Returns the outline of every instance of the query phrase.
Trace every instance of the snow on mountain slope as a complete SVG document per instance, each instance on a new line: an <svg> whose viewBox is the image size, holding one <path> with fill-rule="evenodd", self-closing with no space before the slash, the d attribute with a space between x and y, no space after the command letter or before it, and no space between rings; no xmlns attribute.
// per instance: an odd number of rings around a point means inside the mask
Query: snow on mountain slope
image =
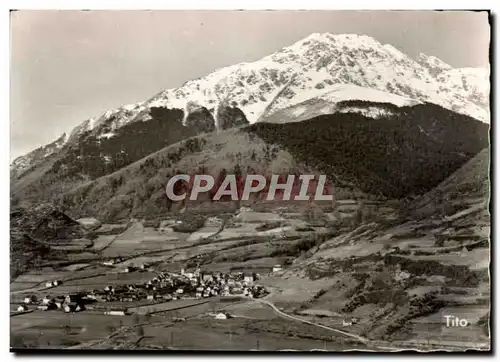
<svg viewBox="0 0 500 362"><path fill-rule="evenodd" d="M416 62L389 44L383 45L371 37L352 34L337 35L315 33L258 61L238 64L219 69L204 77L188 81L181 87L162 91L147 101L109 111L94 122L98 125L105 123L102 119L113 118L111 129L132 121L144 121L149 119L148 110L152 107L164 107L186 109L187 103L196 103L212 111L222 98L243 110L250 123L254 123L266 113L270 113L312 97L316 94L315 90L326 90L337 84L348 84L374 89L412 99L436 103L454 111L470 115L486 122L489 117L487 102L489 95L488 70L471 68L455 69L437 58L421 54Z"/></svg>
<svg viewBox="0 0 500 362"><path fill-rule="evenodd" d="M372 103L389 103L398 107L413 106L422 102L416 100L373 89L350 85L339 85L334 86L326 91L322 90L316 90L312 92L310 97L300 97L294 100L299 102L291 104L287 107L266 116L260 121L273 123L296 122L301 121L325 114L354 112L362 114L368 117L375 118L388 115L392 112L384 107L374 105L361 107L357 106L340 104L340 102L356 100L359 101L366 101Z"/></svg>
<svg viewBox="0 0 500 362"><path fill-rule="evenodd" d="M433 56L429 56L421 52L417 58L417 62L421 64L423 66L428 69L431 75L435 76L439 74L444 71L451 70L452 68L450 65L437 58Z"/></svg>
<svg viewBox="0 0 500 362"><path fill-rule="evenodd" d="M489 122L489 69L463 68L455 69L435 57L422 54L415 61L388 43L384 45L369 36L350 34L335 35L314 33L303 39L255 62L241 63L218 69L204 77L188 81L180 87L162 91L146 101L110 110L99 117L91 118L75 128L70 134L68 143L76 142L80 136L89 132L98 138L113 137L115 130L131 122L146 121L151 118L149 112L152 107L166 107L186 110L204 107L212 113L218 125L216 108L221 101L241 109L250 123L271 118L272 114L304 102L317 100L326 107L334 108L335 99L347 99L347 93L354 92L350 97L359 97L370 94L369 99L379 98L385 102L397 102L402 99L435 103L459 113L469 115L484 122ZM352 87L339 88L348 85Z"/></svg>
<svg viewBox="0 0 500 362"><path fill-rule="evenodd" d="M330 101L330 102L334 103L347 100L364 100L372 102L391 103L399 107L405 106L409 106L421 103L420 101L373 89L346 84L336 85L330 88L325 92L319 92L312 97L303 97L303 101L309 98L317 98Z"/></svg>
<svg viewBox="0 0 500 362"><path fill-rule="evenodd" d="M252 124L264 116L263 109L268 114L313 97L316 89L328 89L337 84L348 84L379 90L415 100L435 103L458 112L470 115L483 121L488 121L489 117L487 102L489 95L488 74L486 70L467 71L454 69L437 58L421 54L418 63L390 45L383 45L371 37L355 35L335 35L327 34L314 34L292 45L253 63L243 63L218 70L206 77L188 82L181 88L166 90L147 102L148 106L182 107L186 99L200 103L210 109L221 96L228 99L243 110ZM275 100L273 95L281 93ZM286 89L280 89L288 83Z"/></svg>
<svg viewBox="0 0 500 362"><path fill-rule="evenodd" d="M11 176L15 178L22 172L37 163L43 160L59 151L67 143L69 138L65 132L58 139L44 146L38 148L25 155L18 157L14 160L10 166Z"/></svg>

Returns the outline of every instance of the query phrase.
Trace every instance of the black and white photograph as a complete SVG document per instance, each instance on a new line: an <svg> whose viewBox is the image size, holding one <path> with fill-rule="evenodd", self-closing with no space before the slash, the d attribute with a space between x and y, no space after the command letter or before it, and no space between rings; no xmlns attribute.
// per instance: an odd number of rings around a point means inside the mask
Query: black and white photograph
<svg viewBox="0 0 500 362"><path fill-rule="evenodd" d="M14 353L70 350L89 351L235 352L439 352L491 351L491 146L491 13L487 10L87 10L11 10L9 15L10 201L9 350Z"/></svg>

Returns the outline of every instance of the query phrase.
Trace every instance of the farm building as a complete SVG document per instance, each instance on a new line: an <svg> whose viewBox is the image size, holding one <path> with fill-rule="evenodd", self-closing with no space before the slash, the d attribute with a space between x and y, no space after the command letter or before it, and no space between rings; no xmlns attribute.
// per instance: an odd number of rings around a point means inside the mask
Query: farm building
<svg viewBox="0 0 500 362"><path fill-rule="evenodd" d="M282 266L280 265L275 265L272 270L273 272L277 272L282 270Z"/></svg>
<svg viewBox="0 0 500 362"><path fill-rule="evenodd" d="M33 296L29 297L25 297L24 300L24 304L33 304L37 303L37 298L36 296Z"/></svg>
<svg viewBox="0 0 500 362"><path fill-rule="evenodd" d="M20 312L24 312L28 310L27 306L23 305L19 305L21 306L18 306L17 311Z"/></svg>
<svg viewBox="0 0 500 362"><path fill-rule="evenodd" d="M205 282L209 282L213 281L213 275L209 273L205 273L207 274L203 274L202 279Z"/></svg>
<svg viewBox="0 0 500 362"><path fill-rule="evenodd" d="M245 274L244 277L244 283L248 284L252 284L254 282L254 278L253 274Z"/></svg>
<svg viewBox="0 0 500 362"><path fill-rule="evenodd" d="M47 282L46 281L45 286L46 288L50 288L53 287L53 282L51 281Z"/></svg>
<svg viewBox="0 0 500 362"><path fill-rule="evenodd" d="M120 316L126 315L127 313L126 309L111 309L113 310L105 311L104 313L105 315Z"/></svg>
<svg viewBox="0 0 500 362"><path fill-rule="evenodd" d="M232 317L228 314L223 312L221 312L215 315L215 319L222 320L228 319Z"/></svg>
<svg viewBox="0 0 500 362"><path fill-rule="evenodd" d="M82 298L80 295L76 294L69 294L71 295L66 295L64 299L63 303L67 304L79 302L83 299Z"/></svg>
<svg viewBox="0 0 500 362"><path fill-rule="evenodd" d="M85 308L83 304L77 303L71 303L69 304L65 304L63 307L64 312L68 313L71 312L79 312L85 310Z"/></svg>
<svg viewBox="0 0 500 362"><path fill-rule="evenodd" d="M343 319L342 321L342 325L343 327L347 326L351 326L353 324L351 320L349 320Z"/></svg>

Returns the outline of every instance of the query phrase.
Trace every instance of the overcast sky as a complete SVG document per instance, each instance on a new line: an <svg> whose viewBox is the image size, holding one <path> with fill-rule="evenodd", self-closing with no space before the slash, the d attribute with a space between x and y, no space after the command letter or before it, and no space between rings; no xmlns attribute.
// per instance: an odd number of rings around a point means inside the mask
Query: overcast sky
<svg viewBox="0 0 500 362"><path fill-rule="evenodd" d="M367 34L384 43L390 43L413 58L421 52L438 57L455 67L488 66L489 30L487 13L417 11L419 12L345 11L20 11L11 13L11 159L53 140L88 118L99 115L108 109L144 100L164 89L181 86L185 81L205 75L217 68L240 62L257 60L314 32L347 33Z"/></svg>

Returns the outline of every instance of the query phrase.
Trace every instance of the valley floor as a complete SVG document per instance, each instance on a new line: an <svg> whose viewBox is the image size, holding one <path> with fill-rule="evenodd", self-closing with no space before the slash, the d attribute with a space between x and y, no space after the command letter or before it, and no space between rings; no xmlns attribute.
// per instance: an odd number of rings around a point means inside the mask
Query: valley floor
<svg viewBox="0 0 500 362"><path fill-rule="evenodd" d="M482 238L489 235L489 223L474 222L474 230L466 225L466 214L456 216L462 225L446 223L448 239L437 247L431 237L443 228L443 224L417 221L389 226L374 222L345 228L324 212L313 215L302 212L258 212L244 209L224 223L213 217L207 217L203 228L190 232L175 232L179 218L167 219L152 226L146 221L133 220L117 234L100 234L91 247L71 255L66 263L48 262L45 267L22 274L11 283L11 348L132 349L231 350L323 350L334 351L357 350L394 351L404 349L429 350L489 349L490 343L484 324L489 312L488 244ZM39 301L46 297L93 293L110 288L143 284L156 278L194 270L198 267L206 273L255 273L258 277L254 283L266 290L266 295L253 297L241 294L224 296L190 297L179 295L177 300L133 300L97 301L83 311L66 313L61 310L41 311L34 302L27 305L28 313L16 312L26 297ZM452 315L468 321L466 327L446 327L444 315ZM123 315L105 315L113 310L124 310ZM57 286L47 286L47 281L60 280ZM222 311L229 319L216 319Z"/></svg>

